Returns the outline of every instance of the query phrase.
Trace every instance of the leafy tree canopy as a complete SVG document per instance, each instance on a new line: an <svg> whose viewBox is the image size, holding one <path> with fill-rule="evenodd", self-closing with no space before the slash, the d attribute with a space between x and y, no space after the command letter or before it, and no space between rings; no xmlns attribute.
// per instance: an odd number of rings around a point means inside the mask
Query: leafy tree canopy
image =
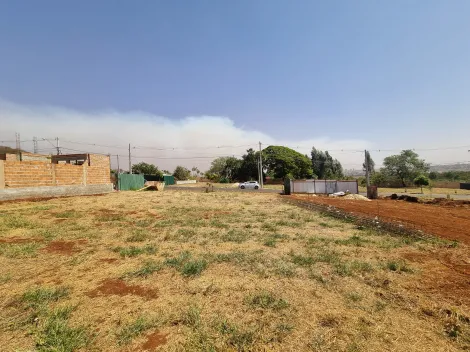
<svg viewBox="0 0 470 352"><path fill-rule="evenodd" d="M327 152L329 151L324 152L313 147L311 153L311 163L314 175L320 179L340 179L344 178L343 169L341 163L337 159L333 159L331 155Z"/></svg>
<svg viewBox="0 0 470 352"><path fill-rule="evenodd" d="M191 171L186 168L182 166L177 166L173 174L176 180L185 180L189 179L191 172Z"/></svg>
<svg viewBox="0 0 470 352"><path fill-rule="evenodd" d="M306 156L290 148L282 146L269 146L263 150L263 167L267 169L268 174L269 174L276 178L281 178L292 177L297 179L312 178L313 176L310 159Z"/></svg>
<svg viewBox="0 0 470 352"><path fill-rule="evenodd" d="M425 160L419 158L418 154L411 150L404 150L399 154L390 156L385 158L383 164L382 173L386 176L397 177L400 181L404 187L408 184L412 182L415 178L421 174L427 173L429 169L429 164L426 163Z"/></svg>
<svg viewBox="0 0 470 352"><path fill-rule="evenodd" d="M163 177L163 173L159 170L157 166L143 162L139 162L141 163L135 164L132 167L132 172L135 174L156 175L159 175Z"/></svg>

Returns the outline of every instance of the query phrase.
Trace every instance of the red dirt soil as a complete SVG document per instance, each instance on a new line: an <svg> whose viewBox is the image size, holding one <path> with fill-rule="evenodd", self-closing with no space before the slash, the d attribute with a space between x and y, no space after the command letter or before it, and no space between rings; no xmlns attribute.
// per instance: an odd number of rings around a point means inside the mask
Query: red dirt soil
<svg viewBox="0 0 470 352"><path fill-rule="evenodd" d="M73 255L71 254L81 251L79 250L81 249L77 248L77 244L84 244L88 242L85 240L80 240L76 241L52 241L42 250L47 252L60 254L67 255Z"/></svg>
<svg viewBox="0 0 470 352"><path fill-rule="evenodd" d="M147 351L153 351L158 347L167 343L167 335L161 333L157 330L151 334L147 336L147 340L141 347L142 350Z"/></svg>
<svg viewBox="0 0 470 352"><path fill-rule="evenodd" d="M131 295L135 295L149 299L157 298L157 290L145 288L137 285L127 285L123 280L117 279L104 279L101 283L97 288L87 293L89 297L93 298L104 295L116 295L120 296Z"/></svg>
<svg viewBox="0 0 470 352"><path fill-rule="evenodd" d="M382 221L398 224L403 224L403 226L423 231L424 233L436 235L445 239L452 240L456 240L470 245L470 209L466 206L449 206L425 204L383 199L375 200L370 202L358 200L350 200L325 197L308 197L288 196L290 199L324 205L330 205L342 210L361 217L375 218L376 216Z"/></svg>

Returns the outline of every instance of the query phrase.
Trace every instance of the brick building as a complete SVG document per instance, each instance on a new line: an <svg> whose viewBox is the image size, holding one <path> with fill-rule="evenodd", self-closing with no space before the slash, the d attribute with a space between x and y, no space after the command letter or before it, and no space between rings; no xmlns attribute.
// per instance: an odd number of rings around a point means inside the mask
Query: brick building
<svg viewBox="0 0 470 352"><path fill-rule="evenodd" d="M36 188L36 191L46 192L46 196L52 196L56 193L62 194L64 190L58 188L67 186L66 193L78 194L103 193L103 190L112 191L112 185L110 177L110 160L108 155L88 154L44 155L23 152L18 154L0 154L0 200L5 198L6 191L19 189L14 193L19 195L20 189L27 189Z"/></svg>

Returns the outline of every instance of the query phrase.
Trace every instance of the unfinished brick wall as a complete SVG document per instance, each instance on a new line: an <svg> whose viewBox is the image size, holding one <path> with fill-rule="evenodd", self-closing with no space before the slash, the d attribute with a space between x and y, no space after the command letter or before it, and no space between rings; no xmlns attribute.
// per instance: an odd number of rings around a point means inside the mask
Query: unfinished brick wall
<svg viewBox="0 0 470 352"><path fill-rule="evenodd" d="M54 186L52 164L38 161L7 161L4 162L4 177L5 187L12 188L42 186Z"/></svg>
<svg viewBox="0 0 470 352"><path fill-rule="evenodd" d="M4 185L0 185L0 188L14 188L29 187L52 186L83 185L94 184L110 184L110 161L108 156L89 154L90 166L87 162L82 165L76 165L63 163L53 164L51 162L35 161L11 161L7 158L3 163L3 170L0 170L3 174Z"/></svg>
<svg viewBox="0 0 470 352"><path fill-rule="evenodd" d="M110 176L110 160L108 156L91 154L89 156L90 160L90 164L87 168L86 173L87 171L87 184L104 184L111 183Z"/></svg>
<svg viewBox="0 0 470 352"><path fill-rule="evenodd" d="M84 169L86 165L57 164L56 164L52 164L55 171L55 185L59 186L70 185L81 185L85 184L84 181Z"/></svg>

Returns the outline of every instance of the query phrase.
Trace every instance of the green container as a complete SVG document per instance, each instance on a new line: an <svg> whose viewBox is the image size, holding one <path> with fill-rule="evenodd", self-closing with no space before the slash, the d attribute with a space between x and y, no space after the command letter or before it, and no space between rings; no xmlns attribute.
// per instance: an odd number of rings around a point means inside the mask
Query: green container
<svg viewBox="0 0 470 352"><path fill-rule="evenodd" d="M163 181L164 181L166 186L173 185L175 184L175 181L174 176L170 175L164 175L163 177Z"/></svg>
<svg viewBox="0 0 470 352"><path fill-rule="evenodd" d="M144 176L139 174L119 174L118 176L119 190L125 191L128 190L137 190L143 188L145 183Z"/></svg>

